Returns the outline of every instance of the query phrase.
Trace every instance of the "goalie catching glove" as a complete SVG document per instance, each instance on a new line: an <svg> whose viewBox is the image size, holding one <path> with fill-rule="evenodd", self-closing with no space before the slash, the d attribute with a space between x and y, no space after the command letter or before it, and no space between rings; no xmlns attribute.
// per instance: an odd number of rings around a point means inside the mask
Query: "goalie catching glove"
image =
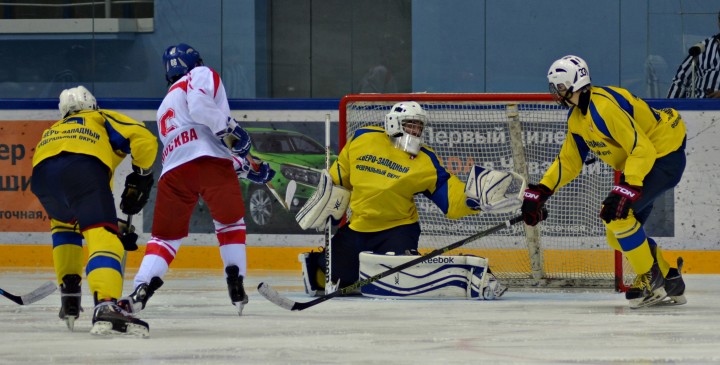
<svg viewBox="0 0 720 365"><path fill-rule="evenodd" d="M507 196L508 191L515 178L520 179L524 184L524 180L520 175L510 172L497 171L484 168L480 166L473 166L468 177L465 189L466 201L466 205L472 209L492 213L505 213L517 210L522 204L522 200L520 196L511 195Z"/></svg>
<svg viewBox="0 0 720 365"><path fill-rule="evenodd" d="M320 181L314 193L296 215L296 219L301 228L305 230L310 228L321 229L325 226L328 218L332 219L334 224L339 223L348 208L351 192L340 186L334 186L331 175L324 169L321 174Z"/></svg>

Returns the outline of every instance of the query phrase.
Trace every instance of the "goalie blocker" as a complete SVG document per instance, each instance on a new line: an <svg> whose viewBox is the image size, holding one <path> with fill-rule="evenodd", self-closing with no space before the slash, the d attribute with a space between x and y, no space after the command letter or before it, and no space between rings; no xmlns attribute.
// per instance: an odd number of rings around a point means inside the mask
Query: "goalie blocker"
<svg viewBox="0 0 720 365"><path fill-rule="evenodd" d="M488 259L482 257L465 255L435 257L391 276L386 277L362 287L360 293L365 296L386 299L477 299L492 300L502 296L508 288L498 282L489 269ZM417 258L416 255L375 254L370 252L363 252L359 254L360 265L359 276L360 280L368 278L409 261ZM320 251L299 254L306 294L313 296L323 296L324 274L322 268L323 255Z"/></svg>

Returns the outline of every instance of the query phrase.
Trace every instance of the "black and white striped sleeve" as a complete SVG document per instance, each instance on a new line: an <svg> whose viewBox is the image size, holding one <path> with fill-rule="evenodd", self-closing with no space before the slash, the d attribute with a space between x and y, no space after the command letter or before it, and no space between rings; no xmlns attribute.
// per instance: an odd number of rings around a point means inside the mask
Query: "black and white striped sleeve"
<svg viewBox="0 0 720 365"><path fill-rule="evenodd" d="M672 81L667 97L670 98L687 98L694 94L699 98L705 97L707 90L713 91L720 90L720 33L714 36L706 39L702 42L704 49L697 57L695 80L695 84L691 86L692 80L693 57L688 55L679 66L675 76Z"/></svg>

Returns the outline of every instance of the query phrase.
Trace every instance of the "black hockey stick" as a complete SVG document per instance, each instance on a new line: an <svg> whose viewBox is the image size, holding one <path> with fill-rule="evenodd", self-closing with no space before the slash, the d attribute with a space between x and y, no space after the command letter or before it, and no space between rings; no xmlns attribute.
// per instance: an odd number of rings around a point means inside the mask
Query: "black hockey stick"
<svg viewBox="0 0 720 365"><path fill-rule="evenodd" d="M45 282L45 284L29 293L20 296L14 295L0 288L0 294L16 303L20 305L24 305L33 303L42 299L53 293L57 288L56 284L51 281Z"/></svg>
<svg viewBox="0 0 720 365"><path fill-rule="evenodd" d="M361 287L385 277L396 273L454 249L500 230L511 226L522 221L522 216L518 216L509 220L444 247L432 251L425 255L416 258L388 270L354 283L341 289L317 298L308 302L296 302L282 296L268 284L261 282L258 286L258 292L269 301L283 308L293 311L300 311L316 305L338 296L351 293Z"/></svg>

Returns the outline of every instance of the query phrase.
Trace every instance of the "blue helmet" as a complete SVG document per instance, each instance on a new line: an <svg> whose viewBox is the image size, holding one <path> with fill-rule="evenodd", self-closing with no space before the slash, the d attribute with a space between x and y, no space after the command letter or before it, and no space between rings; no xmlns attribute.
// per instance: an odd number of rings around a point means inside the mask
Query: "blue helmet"
<svg viewBox="0 0 720 365"><path fill-rule="evenodd" d="M203 64L200 54L191 46L180 42L179 44L168 47L163 54L163 61L166 72L166 79L170 84L186 74L195 67Z"/></svg>

